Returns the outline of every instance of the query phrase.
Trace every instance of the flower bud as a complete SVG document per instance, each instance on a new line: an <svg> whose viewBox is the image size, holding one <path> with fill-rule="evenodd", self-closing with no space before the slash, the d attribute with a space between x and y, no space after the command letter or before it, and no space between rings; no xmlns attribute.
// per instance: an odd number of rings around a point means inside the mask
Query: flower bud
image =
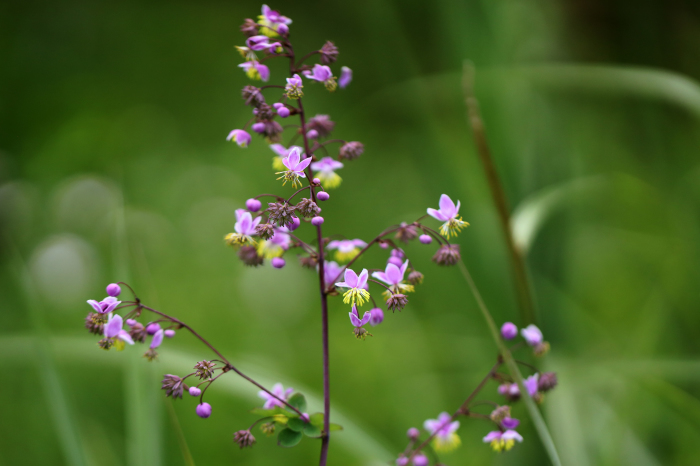
<svg viewBox="0 0 700 466"><path fill-rule="evenodd" d="M396 465L397 466L406 466L409 464L409 460L402 454L397 459L395 463Z"/></svg>
<svg viewBox="0 0 700 466"><path fill-rule="evenodd" d="M421 284L423 282L424 276L422 273L416 270L414 270L408 274L408 282L413 285Z"/></svg>
<svg viewBox="0 0 700 466"><path fill-rule="evenodd" d="M314 185L319 186L320 186L321 182L322 181L318 178L313 178L312 182L313 182Z"/></svg>
<svg viewBox="0 0 700 466"><path fill-rule="evenodd" d="M255 231L262 239L267 240L273 237L275 233L274 226L269 223L262 223L257 226Z"/></svg>
<svg viewBox="0 0 700 466"><path fill-rule="evenodd" d="M410 225L402 222L399 227L396 233L396 238L402 242L407 243L411 240L415 239L418 236L416 227L410 223Z"/></svg>
<svg viewBox="0 0 700 466"><path fill-rule="evenodd" d="M386 302L387 308L393 311L398 310L400 311L405 307L408 302L408 300L405 295L398 293L394 293Z"/></svg>
<svg viewBox="0 0 700 466"><path fill-rule="evenodd" d="M308 139L317 139L319 136L319 134L317 130L314 129L307 131L306 135Z"/></svg>
<svg viewBox="0 0 700 466"><path fill-rule="evenodd" d="M333 130L335 126L335 122L331 121L328 115L320 114L316 115L308 121L307 128L313 131L314 129L317 133L318 137L328 137Z"/></svg>
<svg viewBox="0 0 700 466"><path fill-rule="evenodd" d="M238 250L237 254L240 260L247 266L257 267L263 263L263 257L259 256L255 246L245 245Z"/></svg>
<svg viewBox="0 0 700 466"><path fill-rule="evenodd" d="M241 93L246 105L251 105L256 108L265 103L265 100L260 88L250 85L248 85L243 88Z"/></svg>
<svg viewBox="0 0 700 466"><path fill-rule="evenodd" d="M168 329L164 331L164 336L168 338L172 338L174 337L176 333L175 330L172 329Z"/></svg>
<svg viewBox="0 0 700 466"><path fill-rule="evenodd" d="M538 382L538 390L544 392L551 390L556 387L558 382L557 378L556 373L552 372L545 372L540 375Z"/></svg>
<svg viewBox="0 0 700 466"><path fill-rule="evenodd" d="M196 397L201 395L201 389L197 387L190 387L189 390L189 395Z"/></svg>
<svg viewBox="0 0 700 466"><path fill-rule="evenodd" d="M286 36L287 35L289 31L289 27L284 23L278 23L277 26L276 32L281 35L284 36Z"/></svg>
<svg viewBox="0 0 700 466"><path fill-rule="evenodd" d="M311 221L312 225L317 226L319 226L323 224L324 222L324 218L319 216L315 216L317 217L313 217Z"/></svg>
<svg viewBox="0 0 700 466"><path fill-rule="evenodd" d="M257 199L251 198L246 201L246 208L251 212L257 212L260 210L261 206L261 202Z"/></svg>
<svg viewBox="0 0 700 466"><path fill-rule="evenodd" d="M384 314L382 309L377 307L375 307L369 311L371 315L370 321L369 321L372 326L375 326L381 324L384 319Z"/></svg>
<svg viewBox="0 0 700 466"><path fill-rule="evenodd" d="M438 250L435 254L432 259L435 262L439 265L444 266L448 266L455 265L461 258L459 244L443 244Z"/></svg>
<svg viewBox="0 0 700 466"><path fill-rule="evenodd" d="M203 418L207 418L211 416L212 408L210 404L205 402L198 405L197 405L196 409L196 413L199 417Z"/></svg>
<svg viewBox="0 0 700 466"><path fill-rule="evenodd" d="M241 449L247 447L251 446L256 443L256 440L252 434L249 430L241 430L233 434L234 442L239 445ZM284 24L279 25L283 26Z"/></svg>
<svg viewBox="0 0 700 466"><path fill-rule="evenodd" d="M341 67L341 72L340 77L338 81L338 86L342 89L348 86L351 82L353 77L353 73L351 69L346 66Z"/></svg>
<svg viewBox="0 0 700 466"><path fill-rule="evenodd" d="M291 221L287 224L287 229L288 227L289 231L293 231L297 229L300 225L301 222L299 218L297 217L293 217Z"/></svg>
<svg viewBox="0 0 700 466"><path fill-rule="evenodd" d="M158 323L154 322L150 323L146 326L146 331L148 335L154 335L157 331L161 329L161 327Z"/></svg>
<svg viewBox="0 0 700 466"><path fill-rule="evenodd" d="M517 419L511 418L509 416L502 419L501 424L503 428L510 430L517 428L520 423L521 422Z"/></svg>
<svg viewBox="0 0 700 466"><path fill-rule="evenodd" d="M330 196L329 195L327 192L323 191L322 191L317 194L317 199L320 201L324 201L328 200Z"/></svg>
<svg viewBox="0 0 700 466"><path fill-rule="evenodd" d="M400 258L393 256L391 256L387 261L387 263L393 264L400 268L402 266L403 262Z"/></svg>
<svg viewBox="0 0 700 466"><path fill-rule="evenodd" d="M124 322L130 327L133 327L138 322L134 319L128 319Z"/></svg>
<svg viewBox="0 0 700 466"><path fill-rule="evenodd" d="M281 118L285 118L289 117L291 113L289 109L285 106L284 106L277 109L277 113Z"/></svg>
<svg viewBox="0 0 700 466"><path fill-rule="evenodd" d="M214 372L214 368L217 364L210 361L204 360L195 364L194 368L195 370L195 376L199 377L201 380L211 378Z"/></svg>
<svg viewBox="0 0 700 466"><path fill-rule="evenodd" d="M166 374L162 381L162 385L161 389L166 390L166 397L170 396L175 399L178 398L182 398L184 388L183 379L176 375L170 374Z"/></svg>
<svg viewBox="0 0 700 466"><path fill-rule="evenodd" d="M357 159L364 151L364 147L362 143L355 141L351 141L353 142L348 142L341 147L339 153L339 159L342 160L344 159L351 160Z"/></svg>
<svg viewBox="0 0 700 466"><path fill-rule="evenodd" d="M272 266L275 268L280 269L284 267L286 263L286 262L283 258L279 257L274 257L271 261Z"/></svg>
<svg viewBox="0 0 700 466"><path fill-rule="evenodd" d="M259 26L253 19L248 18L244 22L240 27L241 32L247 37L251 37L257 35Z"/></svg>
<svg viewBox="0 0 700 466"><path fill-rule="evenodd" d="M507 405L502 405L504 406L499 406L491 412L490 417L492 421L499 423L504 419L510 416L511 412L511 407Z"/></svg>
<svg viewBox="0 0 700 466"><path fill-rule="evenodd" d="M510 322L507 322L502 325L501 330L501 334L504 339L509 340L514 339L518 334L518 330L516 325Z"/></svg>
<svg viewBox="0 0 700 466"><path fill-rule="evenodd" d="M308 198L304 198L296 204L296 209L298 213L305 217L313 217L318 216L321 210L316 203L312 200Z"/></svg>
<svg viewBox="0 0 700 466"><path fill-rule="evenodd" d="M107 285L106 290L107 294L112 297L117 297L121 293L121 289L119 285L115 283L114 283Z"/></svg>
<svg viewBox="0 0 700 466"><path fill-rule="evenodd" d="M432 238L431 236L426 234L422 234L421 236L420 234L419 241L423 244L431 244L432 242Z"/></svg>
<svg viewBox="0 0 700 466"><path fill-rule="evenodd" d="M420 453L413 457L413 465L416 466L428 466L429 462L428 458L424 454Z"/></svg>
<svg viewBox="0 0 700 466"><path fill-rule="evenodd" d="M266 126L264 122L257 122L252 125L251 128L254 131L261 134L265 132Z"/></svg>
<svg viewBox="0 0 700 466"><path fill-rule="evenodd" d="M420 432L418 428L412 427L407 432L407 436L411 441L415 441L419 438L420 434Z"/></svg>

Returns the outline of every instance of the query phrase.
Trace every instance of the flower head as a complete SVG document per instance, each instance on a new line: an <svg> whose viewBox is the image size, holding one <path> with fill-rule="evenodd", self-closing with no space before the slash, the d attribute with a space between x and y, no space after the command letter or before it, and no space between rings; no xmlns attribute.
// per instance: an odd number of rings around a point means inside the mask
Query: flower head
<svg viewBox="0 0 700 466"><path fill-rule="evenodd" d="M458 244L443 244L438 250L435 254L432 259L435 262L439 265L448 266L454 265L460 260L461 256L460 252L460 248Z"/></svg>
<svg viewBox="0 0 700 466"><path fill-rule="evenodd" d="M498 393L503 396L510 401L515 401L519 399L521 395L518 385L514 383L504 383L498 386Z"/></svg>
<svg viewBox="0 0 700 466"><path fill-rule="evenodd" d="M279 227L274 229L274 233L270 239L259 242L257 246L257 253L262 257L268 259L276 258L282 256L286 250L288 250L292 242L291 238L288 233L288 228L284 227Z"/></svg>
<svg viewBox="0 0 700 466"><path fill-rule="evenodd" d="M501 334L504 339L510 340L516 337L518 333L518 330L516 325L510 322L507 322L502 325L501 330Z"/></svg>
<svg viewBox="0 0 700 466"><path fill-rule="evenodd" d="M337 86L336 77L333 76L330 67L325 65L315 64L312 70L305 70L303 73L307 78L318 81L324 83L325 87L330 91L334 91Z"/></svg>
<svg viewBox="0 0 700 466"><path fill-rule="evenodd" d="M366 335L373 336L368 333L366 329L362 328L365 325L370 321L371 317L371 312L365 312L360 320L356 305L353 302L352 310L349 314L350 320L355 328L354 333L357 339L365 339Z"/></svg>
<svg viewBox="0 0 700 466"><path fill-rule="evenodd" d="M110 346L115 346L118 350L122 350L125 346L125 342L131 345L135 343L127 331L123 330L123 320L121 316L114 314L110 314L107 322L104 326L104 337L112 342Z"/></svg>
<svg viewBox="0 0 700 466"><path fill-rule="evenodd" d="M253 220L251 213L242 210L242 209L236 212L237 217L237 221L234 225L235 233L229 233L225 238L226 243L232 246L240 246L246 244L256 244L252 237L257 234L256 229L262 218L263 217L257 217Z"/></svg>
<svg viewBox="0 0 700 466"><path fill-rule="evenodd" d="M91 305L94 310L99 314L107 314L113 311L121 302L117 298L112 296L107 296L103 301L88 300L87 303Z"/></svg>
<svg viewBox="0 0 700 466"><path fill-rule="evenodd" d="M247 447L254 445L256 442L256 440L250 431L251 430L240 430L235 433L233 438L235 443L239 445L241 449Z"/></svg>
<svg viewBox="0 0 700 466"><path fill-rule="evenodd" d="M281 15L276 11L271 9L266 5L262 5L262 13L259 17L258 24L261 25L260 32L270 37L276 37L280 34L286 34L288 31L288 25L292 23L291 19Z"/></svg>
<svg viewBox="0 0 700 466"><path fill-rule="evenodd" d="M292 78L286 78L287 83L285 87L285 92L287 96L292 99L299 99L303 94L302 90L303 86L302 78L298 74L294 74Z"/></svg>
<svg viewBox="0 0 700 466"><path fill-rule="evenodd" d="M247 132L243 130L239 129L233 129L229 134L226 139L228 141L233 141L241 147L245 148L250 144L251 140L251 135Z"/></svg>
<svg viewBox="0 0 700 466"><path fill-rule="evenodd" d="M468 223L463 221L459 215L460 204L459 200L456 206L449 196L442 194L440 198L439 205L440 209L436 210L431 208L426 209L428 214L437 220L445 222L440 228L442 235L449 239L452 235L456 235L463 228L470 225Z"/></svg>
<svg viewBox="0 0 700 466"><path fill-rule="evenodd" d="M435 450L445 452L453 450L458 447L461 443L459 436L455 433L460 425L459 421L452 421L452 416L446 412L442 412L436 420L426 420L424 423L424 427L431 435L435 435L433 442L433 446Z"/></svg>
<svg viewBox="0 0 700 466"><path fill-rule="evenodd" d="M166 391L166 397L179 398L183 398L183 392L185 385L182 380L179 376L170 374L165 374L162 383L162 389Z"/></svg>
<svg viewBox="0 0 700 466"><path fill-rule="evenodd" d="M483 439L483 443L490 443L493 450L497 452L508 451L514 446L515 442L522 442L523 438L515 430L506 430L505 432L497 431L490 431Z"/></svg>
<svg viewBox="0 0 700 466"><path fill-rule="evenodd" d="M255 246L245 245L238 250L237 254L240 260L247 266L257 267L263 263L263 257L259 256L257 252L257 248Z"/></svg>
<svg viewBox="0 0 700 466"><path fill-rule="evenodd" d="M292 182L292 186L296 188L301 185L298 178L306 178L304 171L312 161L310 157L301 160L301 153L300 149L292 148L287 156L281 160L287 170L278 172L276 172L282 175L276 179L284 179L283 185L290 181Z"/></svg>
<svg viewBox="0 0 700 466"><path fill-rule="evenodd" d="M408 301L407 297L403 294L399 293L393 293L386 301L387 308L393 312L397 310L401 311L406 305L407 305Z"/></svg>
<svg viewBox="0 0 700 466"><path fill-rule="evenodd" d="M544 392L551 390L556 387L558 382L557 377L555 372L545 372L540 375L538 382L538 387L539 391Z"/></svg>
<svg viewBox="0 0 700 466"><path fill-rule="evenodd" d="M364 146L362 143L355 141L345 143L340 149L339 154L339 159L341 160L345 159L350 160L357 159L364 151Z"/></svg>
<svg viewBox="0 0 700 466"><path fill-rule="evenodd" d="M349 67L345 66L344 65L341 69L341 74L338 83L339 87L342 89L349 85L352 80L353 75L352 71Z"/></svg>
<svg viewBox="0 0 700 466"><path fill-rule="evenodd" d="M275 396L273 396L264 391L259 391L258 394L259 397L265 400L263 407L265 409L271 409L277 406L281 407L285 406L283 402L279 399L286 401L293 392L294 391L291 387L285 390L281 383L278 383L273 386L271 393Z"/></svg>
<svg viewBox="0 0 700 466"><path fill-rule="evenodd" d="M335 122L330 119L329 115L323 114L318 114L308 120L307 129L316 131L318 137L328 137L333 130L335 126Z"/></svg>
<svg viewBox="0 0 700 466"><path fill-rule="evenodd" d="M240 67L244 70L249 78L255 80L261 80L264 82L268 81L270 75L269 68L255 60L251 60L238 65Z"/></svg>
<svg viewBox="0 0 700 466"><path fill-rule="evenodd" d="M339 53L337 48L334 43L330 41L326 41L326 42L319 51L321 64L324 65L329 65L335 62Z"/></svg>
<svg viewBox="0 0 700 466"><path fill-rule="evenodd" d="M270 53L276 53L281 44L278 42L271 43L269 37L264 35L257 35L250 37L246 40L246 44L248 48L254 51L266 51Z"/></svg>
<svg viewBox="0 0 700 466"><path fill-rule="evenodd" d="M529 395L534 398L536 396L539 389L538 384L539 374L535 374L530 376L523 380L523 384Z"/></svg>
<svg viewBox="0 0 700 466"><path fill-rule="evenodd" d="M351 303L354 305L356 301L360 306L364 304L364 302L369 300L370 294L365 288L367 284L368 276L369 275L367 270L363 269L359 276L351 269L347 268L345 271L344 277L345 281L336 283L336 287L348 288L350 289L343 294L343 302L347 304Z"/></svg>
<svg viewBox="0 0 700 466"><path fill-rule="evenodd" d="M319 161L311 164L311 169L316 172L315 176L321 180L325 188L334 188L340 185L343 179L333 171L344 167L343 164L330 157L324 157Z"/></svg>
<svg viewBox="0 0 700 466"><path fill-rule="evenodd" d="M374 308L370 310L370 312L371 316L370 323L373 327L374 326L378 325L383 322L384 318L384 314L382 309L377 307Z"/></svg>
<svg viewBox="0 0 700 466"><path fill-rule="evenodd" d="M372 276L388 285L390 289L384 292L386 298L388 299L391 294L395 294L409 292L414 292L414 287L412 285L404 283L404 276L409 264L408 259L399 267L392 263L387 264L384 272L374 272Z"/></svg>
<svg viewBox="0 0 700 466"><path fill-rule="evenodd" d="M340 276L342 269L335 261L324 261L324 287L326 288L334 284L333 281Z"/></svg>
<svg viewBox="0 0 700 466"><path fill-rule="evenodd" d="M289 149L285 148L282 144L271 144L269 147L278 155L273 158L273 168L280 171L286 168L282 161L283 158L288 156L291 150L296 148L302 153L303 149L298 146L290 146Z"/></svg>
<svg viewBox="0 0 700 466"><path fill-rule="evenodd" d="M214 368L216 365L216 363L206 360L197 362L194 367L195 371L195 375L201 379L199 380L207 379L211 378L214 373Z"/></svg>
<svg viewBox="0 0 700 466"><path fill-rule="evenodd" d="M199 417L203 418L207 418L211 416L212 408L210 404L205 402L198 405L197 405L196 409L196 413Z"/></svg>
<svg viewBox="0 0 700 466"><path fill-rule="evenodd" d="M531 324L526 327L522 329L520 333L526 341L528 345L535 347L543 342L543 337L542 333L538 327L533 324Z"/></svg>
<svg viewBox="0 0 700 466"><path fill-rule="evenodd" d="M328 244L327 249L336 251L335 255L337 260L343 262L351 260L360 252L360 248L366 247L367 243L359 239L355 239L353 240L336 240L332 241Z"/></svg>

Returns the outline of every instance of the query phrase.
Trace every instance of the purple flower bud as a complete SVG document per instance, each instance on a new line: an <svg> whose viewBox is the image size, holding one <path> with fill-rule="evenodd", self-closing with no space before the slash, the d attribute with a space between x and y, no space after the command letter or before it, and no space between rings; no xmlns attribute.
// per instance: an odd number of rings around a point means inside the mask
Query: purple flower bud
<svg viewBox="0 0 700 466"><path fill-rule="evenodd" d="M381 249L387 249L389 246L389 244L385 242L380 242L379 245Z"/></svg>
<svg viewBox="0 0 700 466"><path fill-rule="evenodd" d="M371 315L370 322L371 326L375 326L381 323L384 319L384 314L382 309L380 308L374 308L370 310Z"/></svg>
<svg viewBox="0 0 700 466"><path fill-rule="evenodd" d="M313 217L311 221L312 225L317 226L322 225L324 222L324 218L319 216L315 216L317 217Z"/></svg>
<svg viewBox="0 0 700 466"><path fill-rule="evenodd" d="M176 333L175 330L171 329L167 329L169 330L165 330L164 335L168 338L172 338L174 337Z"/></svg>
<svg viewBox="0 0 700 466"><path fill-rule="evenodd" d="M392 250L390 254L390 255L399 259L404 259L405 257L405 253L400 249L395 249L397 248L393 249Z"/></svg>
<svg viewBox="0 0 700 466"><path fill-rule="evenodd" d="M319 136L318 131L314 129L308 131L306 135L308 139L317 139Z"/></svg>
<svg viewBox="0 0 700 466"><path fill-rule="evenodd" d="M243 130L237 129L233 129L226 138L228 142L232 140L235 142L241 147L247 147L250 142L251 142L251 138L250 134Z"/></svg>
<svg viewBox="0 0 700 466"><path fill-rule="evenodd" d="M132 327L137 324L137 321L134 319L128 319L127 318L126 323L129 327Z"/></svg>
<svg viewBox="0 0 700 466"><path fill-rule="evenodd" d="M266 128L265 123L261 122L254 123L251 128L253 129L252 130L258 133L262 133L264 132Z"/></svg>
<svg viewBox="0 0 700 466"><path fill-rule="evenodd" d="M200 404L196 407L196 414L202 418L206 418L210 417L212 410L211 406L210 404L205 402Z"/></svg>
<svg viewBox="0 0 700 466"><path fill-rule="evenodd" d="M297 229L300 225L300 219L297 217L292 217L292 221L287 224L287 229L288 227L289 231L293 231Z"/></svg>
<svg viewBox="0 0 700 466"><path fill-rule="evenodd" d="M521 422L517 419L506 417L501 422L502 427L508 430L509 429L513 429L517 428L520 423Z"/></svg>
<svg viewBox="0 0 700 466"><path fill-rule="evenodd" d="M302 413L300 417L304 422L310 422L310 418L308 414L306 413Z"/></svg>
<svg viewBox="0 0 700 466"><path fill-rule="evenodd" d="M420 235L419 240L422 244L431 244L432 242L432 238L430 235L424 234L422 235Z"/></svg>
<svg viewBox="0 0 700 466"><path fill-rule="evenodd" d="M396 466L407 466L409 462L408 458L407 458L402 455L395 461Z"/></svg>
<svg viewBox="0 0 700 466"><path fill-rule="evenodd" d="M154 322L154 323L147 324L146 331L149 335L154 335L157 331L161 329L161 326L157 323Z"/></svg>
<svg viewBox="0 0 700 466"><path fill-rule="evenodd" d="M321 180L319 178L315 178L311 181L313 181L313 184L318 185L322 184L321 183Z"/></svg>
<svg viewBox="0 0 700 466"><path fill-rule="evenodd" d="M280 269L284 267L286 263L284 259L280 257L276 257L271 260L271 263L274 268L276 268Z"/></svg>
<svg viewBox="0 0 700 466"><path fill-rule="evenodd" d="M287 35L289 31L289 28L286 24L282 23L281 23L277 25L277 27L276 32L281 35L284 36L286 36Z"/></svg>
<svg viewBox="0 0 700 466"><path fill-rule="evenodd" d="M291 112L290 111L287 107L283 106L277 110L277 114L282 118L286 118L290 116Z"/></svg>
<svg viewBox="0 0 700 466"><path fill-rule="evenodd" d="M317 194L317 199L320 201L324 201L328 200L330 196L329 195L327 192L323 191L322 191Z"/></svg>
<svg viewBox="0 0 700 466"><path fill-rule="evenodd" d="M505 322L501 328L501 334L504 339L509 340L515 338L518 334L518 330L516 325L510 322Z"/></svg>
<svg viewBox="0 0 700 466"><path fill-rule="evenodd" d="M194 386L189 388L189 394L194 397L199 396L201 393L201 389L199 389L199 388Z"/></svg>
<svg viewBox="0 0 700 466"><path fill-rule="evenodd" d="M393 256L389 258L387 262L389 264L393 264L400 268L403 264L402 260L396 257Z"/></svg>
<svg viewBox="0 0 700 466"><path fill-rule="evenodd" d="M418 439L420 435L420 432L418 428L412 427L407 432L407 436L410 440L414 441Z"/></svg>
<svg viewBox="0 0 700 466"><path fill-rule="evenodd" d="M429 460L426 456L421 453L419 453L414 457L413 461L413 465L416 466L428 466L429 462Z"/></svg>
<svg viewBox="0 0 700 466"><path fill-rule="evenodd" d="M112 283L107 286L106 290L108 295L112 297L117 297L121 293L121 289L119 285L115 283Z"/></svg>
<svg viewBox="0 0 700 466"><path fill-rule="evenodd" d="M261 206L261 202L257 199L251 198L246 201L246 205L247 209L251 212L257 212L260 210Z"/></svg>

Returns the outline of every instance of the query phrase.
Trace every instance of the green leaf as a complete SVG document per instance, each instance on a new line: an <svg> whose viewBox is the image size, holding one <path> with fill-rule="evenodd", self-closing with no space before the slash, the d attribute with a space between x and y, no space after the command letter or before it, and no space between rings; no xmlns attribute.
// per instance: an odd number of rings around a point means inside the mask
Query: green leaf
<svg viewBox="0 0 700 466"><path fill-rule="evenodd" d="M329 427L330 429L330 431L339 431L343 430L343 428L342 426L338 424L330 423Z"/></svg>
<svg viewBox="0 0 700 466"><path fill-rule="evenodd" d="M293 406L299 410L299 411L303 412L307 409L307 405L305 397L300 393L295 393L287 400L289 404Z"/></svg>
<svg viewBox="0 0 700 466"><path fill-rule="evenodd" d="M277 415L288 415L288 412L279 407L276 407L271 409L256 408L252 410L251 409L251 413L264 417L269 417Z"/></svg>
<svg viewBox="0 0 700 466"><path fill-rule="evenodd" d="M310 423L304 423L303 433L309 437L316 438L321 437L322 433L322 429L318 426L314 425Z"/></svg>
<svg viewBox="0 0 700 466"><path fill-rule="evenodd" d="M281 430L278 436L278 445L287 448L296 446L301 440L304 435L300 432L296 432L288 428L284 428L286 429Z"/></svg>
<svg viewBox="0 0 700 466"><path fill-rule="evenodd" d="M290 417L287 424L288 428L296 432L302 432L306 423L299 417L295 417Z"/></svg>
<svg viewBox="0 0 700 466"><path fill-rule="evenodd" d="M324 421L324 417L323 413L318 412L320 413L315 413L311 415L310 416L310 423L315 426L322 427Z"/></svg>

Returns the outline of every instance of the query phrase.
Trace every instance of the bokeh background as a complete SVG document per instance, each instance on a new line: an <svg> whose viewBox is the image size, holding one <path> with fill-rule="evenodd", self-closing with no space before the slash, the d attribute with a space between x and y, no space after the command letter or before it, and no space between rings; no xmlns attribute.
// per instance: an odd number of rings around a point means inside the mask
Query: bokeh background
<svg viewBox="0 0 700 466"><path fill-rule="evenodd" d="M537 321L553 349L540 365L559 374L560 385L541 406L565 465L695 465L700 441L699 284L700 196L700 5L680 0L331 1L280 2L270 5L293 19L292 37L297 50L315 50L330 38L341 48L339 64L352 67L356 78L348 88L330 95L320 86L307 86L305 104L310 113L328 113L337 123L335 137L365 142L366 154L342 170L344 183L324 206L327 233L369 239L389 224L417 218L445 192L462 201L462 214L473 225L458 238L464 257L497 321L521 324L506 249L467 122L460 82L463 59L472 60L477 69L476 87L493 152L513 210L515 238L527 256L538 304ZM231 442L231 434L253 422L249 409L259 404L254 388L231 374L207 392L215 413L206 421L195 416L192 398L172 403L158 387L162 373L184 373L208 352L185 332L166 342L158 362L147 364L138 348L103 353L83 328L87 298L101 299L107 282L124 280L133 284L145 302L185 320L209 338L242 369L270 384L278 381L307 393L312 411L320 410L320 315L315 278L290 256L284 270L244 268L221 238L233 228L235 210L257 192L283 192L270 168L272 153L260 138L244 151L223 138L250 117L238 90L247 83L234 45L243 45L239 23L259 13L260 4L252 1L12 1L0 3L0 309L0 465L186 465L185 444L197 465L315 464L319 443L308 440L288 451L257 432L258 445L242 452ZM490 367L497 351L457 269L441 269L430 262L434 247L414 244L406 250L427 279L402 313L390 314L366 342L353 339L345 305L335 298L330 315L333 419L346 427L332 438L331 465L385 464L405 446L405 429L457 407ZM525 441L508 454L496 455L480 442L490 426L475 420L462 421L462 448L441 458L445 464L542 465L548 461L522 406L516 407ZM363 267L382 267L386 253L378 251L361 260ZM284 65L272 66L273 81L284 78ZM483 396L500 401L491 384Z"/></svg>

